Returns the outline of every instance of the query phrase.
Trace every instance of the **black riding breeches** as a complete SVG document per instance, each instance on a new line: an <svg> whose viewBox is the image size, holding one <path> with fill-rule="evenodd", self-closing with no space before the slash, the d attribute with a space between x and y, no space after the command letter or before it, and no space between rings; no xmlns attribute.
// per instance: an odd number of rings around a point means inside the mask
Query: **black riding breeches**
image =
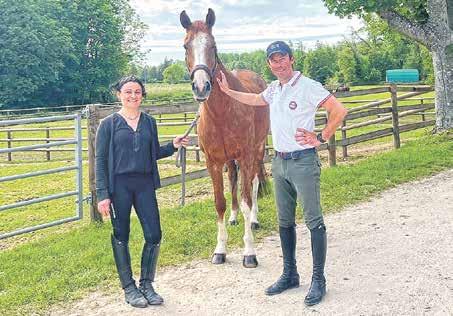
<svg viewBox="0 0 453 316"><path fill-rule="evenodd" d="M159 213L155 191L151 175L139 174L115 175L115 191L112 198L111 219L115 238L124 242L128 242L130 230L130 219L131 209L133 205L140 222L146 242L153 244L160 244L161 236L161 230Z"/></svg>

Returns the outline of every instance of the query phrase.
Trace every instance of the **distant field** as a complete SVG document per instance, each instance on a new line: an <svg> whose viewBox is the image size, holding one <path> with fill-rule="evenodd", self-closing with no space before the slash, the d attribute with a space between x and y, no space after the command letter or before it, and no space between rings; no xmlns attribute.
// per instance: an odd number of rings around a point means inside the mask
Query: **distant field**
<svg viewBox="0 0 453 316"><path fill-rule="evenodd" d="M181 99L192 98L191 86L190 83L171 84L159 83L155 83L153 84L147 84L146 87L147 96L145 102L152 100L163 100L167 101L170 100Z"/></svg>

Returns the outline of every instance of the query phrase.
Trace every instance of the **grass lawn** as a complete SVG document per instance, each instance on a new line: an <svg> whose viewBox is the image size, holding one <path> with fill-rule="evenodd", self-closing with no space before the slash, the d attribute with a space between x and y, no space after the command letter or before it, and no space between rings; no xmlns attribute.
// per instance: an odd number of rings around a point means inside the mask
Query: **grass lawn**
<svg viewBox="0 0 453 316"><path fill-rule="evenodd" d="M100 289L106 291L119 291L119 287L111 251L109 237L111 229L110 224L92 224L87 220L62 227L49 229L53 233L44 235L37 239L0 251L0 315L20 315L34 313L43 314L52 304L70 301L84 296L87 292ZM325 212L340 211L345 206L369 199L372 195L401 183L420 178L453 167L453 141L448 135L430 135L407 143L400 149L378 154L352 164L323 169L321 180L323 208ZM160 266L168 266L178 264L197 258L208 258L215 247L216 239L215 213L212 199L207 199L179 208L161 206L163 237ZM271 234L277 229L275 209L273 197L269 195L259 201L260 207L259 219L263 227L256 235L258 242L263 236ZM138 271L140 252L143 240L140 226L137 219L133 217L131 235L131 253L135 271ZM242 225L228 228L230 248L242 246ZM196 186L202 186L208 179L194 181ZM33 234L27 234L22 238L30 238ZM166 193L160 190L159 195Z"/></svg>

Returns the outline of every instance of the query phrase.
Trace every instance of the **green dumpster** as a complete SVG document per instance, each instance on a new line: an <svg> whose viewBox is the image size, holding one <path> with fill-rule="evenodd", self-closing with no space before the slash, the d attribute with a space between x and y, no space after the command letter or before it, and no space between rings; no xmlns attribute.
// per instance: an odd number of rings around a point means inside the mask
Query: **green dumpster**
<svg viewBox="0 0 453 316"><path fill-rule="evenodd" d="M420 79L419 76L419 71L416 69L392 69L386 71L386 81L390 83L418 83Z"/></svg>

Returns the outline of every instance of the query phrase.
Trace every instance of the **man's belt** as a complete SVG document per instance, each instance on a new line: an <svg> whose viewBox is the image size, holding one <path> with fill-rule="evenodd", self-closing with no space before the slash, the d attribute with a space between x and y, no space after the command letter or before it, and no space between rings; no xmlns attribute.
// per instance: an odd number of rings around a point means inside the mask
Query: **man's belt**
<svg viewBox="0 0 453 316"><path fill-rule="evenodd" d="M316 152L316 148L312 147L314 148L310 148L296 151L290 152L282 152L276 151L276 156L284 160L294 159L298 159L304 155L305 155L312 152Z"/></svg>

